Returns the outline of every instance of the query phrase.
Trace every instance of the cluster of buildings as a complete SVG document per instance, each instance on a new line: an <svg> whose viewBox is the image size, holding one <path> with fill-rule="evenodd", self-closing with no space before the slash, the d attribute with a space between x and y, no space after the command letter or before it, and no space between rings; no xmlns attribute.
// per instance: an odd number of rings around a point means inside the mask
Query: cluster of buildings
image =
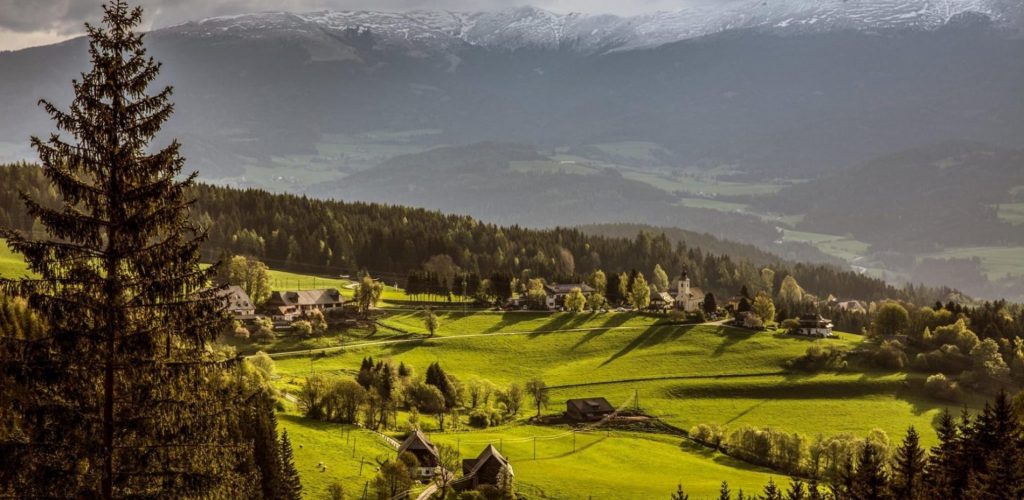
<svg viewBox="0 0 1024 500"><path fill-rule="evenodd" d="M493 445L489 445L474 459L462 459L462 476L451 483L452 488L457 491L470 490L483 485L498 486L501 471L505 470L507 474L515 476L510 462ZM416 429L399 445L398 454L409 452L417 458L417 465L410 468L410 475L414 478L421 480L428 480L441 473L439 453L437 448L422 431ZM453 470L444 472L450 474Z"/></svg>
<svg viewBox="0 0 1024 500"><path fill-rule="evenodd" d="M654 310L663 310L676 309L688 312L695 312L701 308L705 294L700 288L692 287L686 271L666 290L658 290L655 286L651 287L651 297L649 309ZM579 289L584 296L589 300L595 289L586 283L570 283L558 284L545 284L544 289L546 296L544 306L550 310L556 310L563 307L565 297L575 289ZM528 304L528 299L521 297L510 299L507 306L513 308L525 308Z"/></svg>
<svg viewBox="0 0 1024 500"><path fill-rule="evenodd" d="M238 286L229 286L220 292L221 298L225 303L228 312L237 320L247 322L266 317L275 321L288 322L293 321L314 310L318 310L325 313L332 310L342 308L346 302L339 291L333 288L327 289L273 292L269 299L263 304L257 307L242 287Z"/></svg>

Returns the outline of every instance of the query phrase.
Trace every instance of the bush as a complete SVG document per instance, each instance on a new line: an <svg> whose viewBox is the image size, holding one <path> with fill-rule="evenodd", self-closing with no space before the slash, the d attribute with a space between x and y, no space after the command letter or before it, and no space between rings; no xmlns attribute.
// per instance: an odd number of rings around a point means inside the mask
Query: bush
<svg viewBox="0 0 1024 500"><path fill-rule="evenodd" d="M799 328L800 324L799 320L791 318L782 321L781 326L784 329L790 332L796 331Z"/></svg>
<svg viewBox="0 0 1024 500"><path fill-rule="evenodd" d="M291 327L295 332L304 337L308 337L312 336L313 330L312 324L308 321L303 320L299 320L292 323Z"/></svg>
<svg viewBox="0 0 1024 500"><path fill-rule="evenodd" d="M841 370L847 368L846 351L833 345L827 345L823 346L820 342L817 342L807 348L805 355L794 359L787 362L787 367L800 370L814 372L828 370Z"/></svg>
<svg viewBox="0 0 1024 500"><path fill-rule="evenodd" d="M252 337L256 342L264 344L274 342L276 339L276 335L272 329L266 328L260 328Z"/></svg>
<svg viewBox="0 0 1024 500"><path fill-rule="evenodd" d="M704 311L698 310L694 312L687 315L687 319L694 322L701 323L706 322L706 317Z"/></svg>
<svg viewBox="0 0 1024 500"><path fill-rule="evenodd" d="M491 423L490 412L484 409L476 409L470 413L468 421L470 426L483 429L489 427Z"/></svg>
<svg viewBox="0 0 1024 500"><path fill-rule="evenodd" d="M912 365L917 370L934 373L941 373L954 375L959 374L971 367L972 362L970 358L962 353L956 345L944 345L938 349L925 353L921 353L916 356Z"/></svg>
<svg viewBox="0 0 1024 500"><path fill-rule="evenodd" d="M724 432L722 427L716 425L700 424L690 429L689 436L696 441L710 447L717 448L721 445Z"/></svg>
<svg viewBox="0 0 1024 500"><path fill-rule="evenodd" d="M937 373L928 377L925 383L925 390L931 397L945 401L956 402L960 400L960 390L956 381L949 379L943 374Z"/></svg>
<svg viewBox="0 0 1024 500"><path fill-rule="evenodd" d="M908 359L900 342L894 340L892 341L883 341L879 348L872 354L872 362L877 366L884 369L899 370L904 368L908 363Z"/></svg>
<svg viewBox="0 0 1024 500"><path fill-rule="evenodd" d="M252 333L244 326L240 325L235 328L233 333L236 338L243 339L249 339Z"/></svg>

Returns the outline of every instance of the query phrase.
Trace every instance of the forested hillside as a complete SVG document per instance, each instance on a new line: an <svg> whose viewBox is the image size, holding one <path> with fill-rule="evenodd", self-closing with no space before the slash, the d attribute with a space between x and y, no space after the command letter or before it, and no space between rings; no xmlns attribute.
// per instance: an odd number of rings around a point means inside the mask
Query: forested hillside
<svg viewBox="0 0 1024 500"><path fill-rule="evenodd" d="M192 212L193 218L211 231L205 254L211 259L225 251L256 256L276 267L328 274L350 273L362 270L397 280L418 269L433 256L446 255L462 270L485 276L498 272L538 276L553 280L566 280L599 269L614 272L636 270L647 273L660 264L672 277L686 269L696 284L717 294L734 295L742 286L761 284L761 267L750 260L705 252L680 240L674 244L665 234L642 232L632 239L591 235L576 229L533 230L515 226L501 227L468 217L400 206L318 200L292 195L280 195L258 190L239 190L200 184L193 189L197 200ZM881 281L827 266L796 264L778 261L769 263L775 271L775 288L790 273L811 293L873 300L887 297L932 301L936 292L897 290ZM22 190L41 200L54 200L53 194L35 166L0 166L0 225L31 231L35 223L23 213L17 193ZM737 254L752 256L749 246L736 246Z"/></svg>

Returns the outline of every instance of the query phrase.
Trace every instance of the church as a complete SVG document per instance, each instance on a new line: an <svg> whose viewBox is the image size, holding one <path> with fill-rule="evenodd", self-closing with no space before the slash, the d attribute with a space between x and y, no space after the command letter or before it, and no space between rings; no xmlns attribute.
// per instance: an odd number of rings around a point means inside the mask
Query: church
<svg viewBox="0 0 1024 500"><path fill-rule="evenodd" d="M669 293L675 298L675 308L687 312L697 312L701 307L705 294L700 288L692 287L691 282L686 271L683 272L674 285L670 287Z"/></svg>

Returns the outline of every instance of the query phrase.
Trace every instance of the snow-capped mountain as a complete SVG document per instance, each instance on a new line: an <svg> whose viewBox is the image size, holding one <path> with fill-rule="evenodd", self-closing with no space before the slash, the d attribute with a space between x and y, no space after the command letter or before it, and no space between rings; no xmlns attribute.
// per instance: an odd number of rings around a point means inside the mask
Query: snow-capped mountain
<svg viewBox="0 0 1024 500"><path fill-rule="evenodd" d="M443 50L464 44L499 50L567 48L583 52L602 52L650 47L734 29L764 29L786 33L841 30L881 31L895 29L935 29L968 12L985 17L997 26L1018 27L1024 16L1024 8L1019 0L732 0L670 12L661 12L630 17L582 13L559 14L530 6L491 12L416 11L400 13L364 11L325 11L305 13L270 12L210 18L180 25L164 30L196 37L234 36L239 37L285 36L329 43L340 35L362 31L371 33L378 47L426 51Z"/></svg>

